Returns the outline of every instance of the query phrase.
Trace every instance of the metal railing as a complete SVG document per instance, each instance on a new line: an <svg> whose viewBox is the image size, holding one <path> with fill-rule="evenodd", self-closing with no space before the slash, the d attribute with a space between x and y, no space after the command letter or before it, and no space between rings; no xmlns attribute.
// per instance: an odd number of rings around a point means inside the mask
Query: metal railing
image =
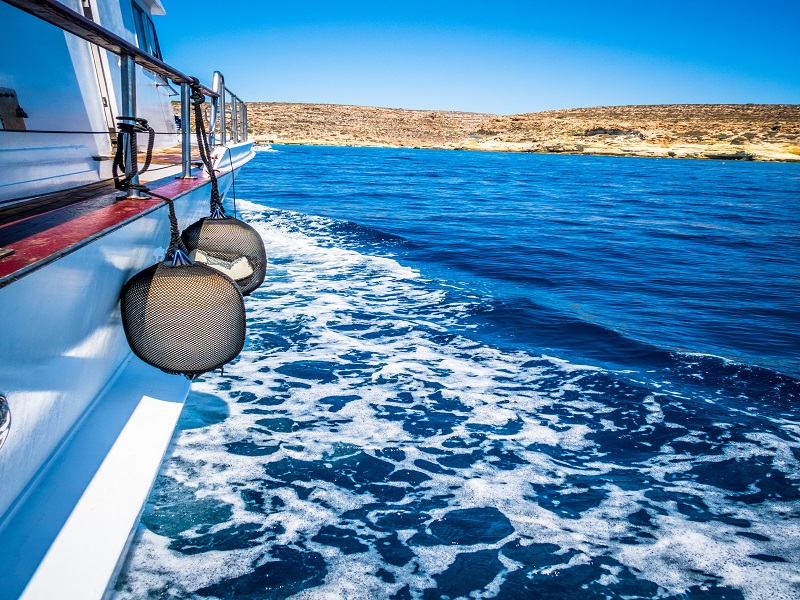
<svg viewBox="0 0 800 600"><path fill-rule="evenodd" d="M121 57L122 111L125 117L136 117L136 87L135 66L138 65L161 76L181 86L181 124L182 178L191 178L191 85L195 80L82 15L54 0L1 0L4 2ZM209 123L210 143L225 145L228 139L236 143L247 140L247 120L246 105L224 85L224 79L219 72L215 72L213 88L198 84L204 95L212 99L212 118ZM134 173L131 183L138 184L135 141L135 134L128 136L125 159L130 173ZM227 94L231 99L231 133L226 132ZM137 197L138 191L133 187L129 190L128 197ZM219 115L219 133L217 133L217 115Z"/></svg>
<svg viewBox="0 0 800 600"><path fill-rule="evenodd" d="M247 105L229 89L225 86L224 77L219 71L215 71L212 80L212 89L218 95L212 106L209 129L213 132L210 141L212 146L217 142L217 122L219 119L219 144L224 145L229 141L236 143L248 140L247 127ZM225 108L220 110L220 106Z"/></svg>

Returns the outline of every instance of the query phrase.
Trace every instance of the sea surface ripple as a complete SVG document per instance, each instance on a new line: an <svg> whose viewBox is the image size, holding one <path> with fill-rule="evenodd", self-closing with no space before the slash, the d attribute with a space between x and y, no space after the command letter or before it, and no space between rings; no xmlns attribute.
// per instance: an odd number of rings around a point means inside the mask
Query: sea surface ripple
<svg viewBox="0 0 800 600"><path fill-rule="evenodd" d="M767 599L800 598L800 267L800 169L798 165L362 148L282 147L275 153L260 153L235 180L236 210L263 235L270 260L267 282L248 299L248 339L243 354L221 374L209 374L196 382L114 590L116 598L302 599L573 598Z"/></svg>

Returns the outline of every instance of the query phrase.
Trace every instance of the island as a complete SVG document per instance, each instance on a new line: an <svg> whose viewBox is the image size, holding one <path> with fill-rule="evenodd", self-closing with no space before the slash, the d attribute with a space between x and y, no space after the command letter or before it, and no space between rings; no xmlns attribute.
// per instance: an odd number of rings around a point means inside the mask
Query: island
<svg viewBox="0 0 800 600"><path fill-rule="evenodd" d="M248 129L255 140L279 144L299 144L430 148L458 150L499 151L734 160L800 162L800 104L693 104L616 106L554 110L507 116L466 112L297 103L248 102Z"/></svg>

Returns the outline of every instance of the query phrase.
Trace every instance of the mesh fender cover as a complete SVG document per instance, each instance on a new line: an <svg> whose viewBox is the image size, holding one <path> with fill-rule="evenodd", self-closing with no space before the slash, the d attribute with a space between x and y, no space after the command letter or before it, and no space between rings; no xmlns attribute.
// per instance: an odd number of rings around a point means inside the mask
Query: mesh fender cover
<svg viewBox="0 0 800 600"><path fill-rule="evenodd" d="M175 266L159 263L138 273L124 285L121 298L122 319L126 336L133 352L145 362L169 373L183 374L190 378L221 367L236 357L241 351L245 342L246 322L244 302L239 288L231 279L211 268L201 264Z"/></svg>
<svg viewBox="0 0 800 600"><path fill-rule="evenodd" d="M209 256L233 263L239 257L246 257L252 269L252 274L235 281L244 296L248 295L262 284L265 278L267 263L266 253L263 240L253 227L238 219L230 217L215 219L206 217L187 227L182 234L182 239L189 252L198 250Z"/></svg>

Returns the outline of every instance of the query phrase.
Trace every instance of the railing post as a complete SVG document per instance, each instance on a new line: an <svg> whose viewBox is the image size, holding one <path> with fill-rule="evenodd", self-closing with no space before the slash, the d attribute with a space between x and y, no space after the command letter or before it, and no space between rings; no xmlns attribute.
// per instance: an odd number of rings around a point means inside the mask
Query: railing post
<svg viewBox="0 0 800 600"><path fill-rule="evenodd" d="M211 102L211 114L209 126L210 138L209 142L212 147L216 145L217 139L217 124L218 116L220 113L220 91L224 86L224 80L221 73L218 71L214 71L212 78L212 91L217 94L217 97L213 98ZM222 106L224 112L224 103Z"/></svg>
<svg viewBox="0 0 800 600"><path fill-rule="evenodd" d="M234 143L238 143L238 138L239 134L238 127L238 112L237 99L235 95L232 95L231 104L232 105L231 116L232 123L231 124L231 141Z"/></svg>
<svg viewBox="0 0 800 600"><path fill-rule="evenodd" d="M247 105L243 101L242 106L242 121L243 141L247 141L249 140L247 116Z"/></svg>
<svg viewBox="0 0 800 600"><path fill-rule="evenodd" d="M209 143L211 147L214 147L216 140L216 129L218 106L218 98L214 98L212 97L210 101L210 110L208 128Z"/></svg>
<svg viewBox="0 0 800 600"><path fill-rule="evenodd" d="M136 64L132 55L124 54L121 59L122 119L134 125L136 116ZM138 147L135 131L125 135L124 159L127 167L126 176L130 176L130 187L126 194L119 196L128 199L146 199L151 196L143 194L135 187L139 185L138 166Z"/></svg>
<svg viewBox="0 0 800 600"><path fill-rule="evenodd" d="M190 99L191 91L188 83L181 83L181 143L182 179L190 179L194 178L191 173L191 106Z"/></svg>
<svg viewBox="0 0 800 600"><path fill-rule="evenodd" d="M236 101L236 128L237 132L236 139L237 143L242 141L241 130L241 108L242 102L237 96Z"/></svg>
<svg viewBox="0 0 800 600"><path fill-rule="evenodd" d="M222 146L226 145L227 138L226 107L226 102L225 98L226 94L224 83L220 86L219 93L220 95L219 100L220 130L220 142Z"/></svg>

